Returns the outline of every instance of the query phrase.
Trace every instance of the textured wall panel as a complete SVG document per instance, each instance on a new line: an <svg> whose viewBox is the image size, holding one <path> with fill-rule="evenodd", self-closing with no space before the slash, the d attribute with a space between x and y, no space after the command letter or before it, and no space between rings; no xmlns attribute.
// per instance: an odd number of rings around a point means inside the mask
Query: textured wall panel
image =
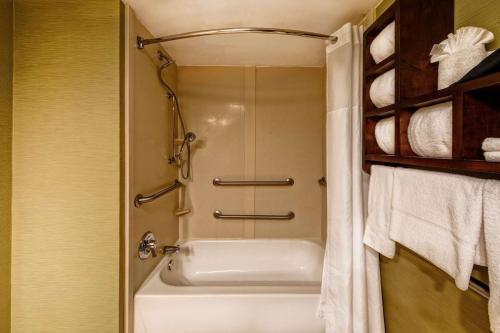
<svg viewBox="0 0 500 333"><path fill-rule="evenodd" d="M15 2L13 157L12 264L12 331L17 333L118 332L120 317L119 303L120 205L120 1L34 0L20 0Z"/></svg>

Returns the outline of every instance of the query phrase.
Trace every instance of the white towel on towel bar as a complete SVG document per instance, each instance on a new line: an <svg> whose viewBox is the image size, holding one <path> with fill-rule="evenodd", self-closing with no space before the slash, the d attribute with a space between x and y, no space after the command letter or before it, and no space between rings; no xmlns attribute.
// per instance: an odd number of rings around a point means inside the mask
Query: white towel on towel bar
<svg viewBox="0 0 500 333"><path fill-rule="evenodd" d="M411 147L414 153L420 156L439 158L452 158L452 152L451 146L452 142L452 102L446 102L422 108L418 110L411 116L408 128L408 139Z"/></svg>
<svg viewBox="0 0 500 333"><path fill-rule="evenodd" d="M486 161L493 162L500 162L500 151L493 151L491 152L484 152L484 156Z"/></svg>
<svg viewBox="0 0 500 333"><path fill-rule="evenodd" d="M486 152L491 152L500 151L500 138L491 137L485 139L482 144L482 150Z"/></svg>
<svg viewBox="0 0 500 333"><path fill-rule="evenodd" d="M389 231L391 215L391 206L392 200L394 172L396 168L392 167L373 165L371 171L368 199L368 213L363 241L365 244L386 257L393 258L395 254L395 242L389 238Z"/></svg>
<svg viewBox="0 0 500 333"><path fill-rule="evenodd" d="M483 189L485 181L481 179L459 175L412 169L399 168L395 170L390 231L390 238L402 244L423 257L453 277L458 288L464 290L468 288L469 282L480 237L482 218L482 201Z"/></svg>
<svg viewBox="0 0 500 333"><path fill-rule="evenodd" d="M371 85L369 92L370 98L374 105L378 108L380 108L391 105L395 103L395 71L396 70L392 69L381 75L376 78Z"/></svg>
<svg viewBox="0 0 500 333"><path fill-rule="evenodd" d="M485 185L484 192L484 227L487 255L489 280L490 294L488 309L490 321L491 330L496 333L500 332L500 203L500 181L488 180Z"/></svg>

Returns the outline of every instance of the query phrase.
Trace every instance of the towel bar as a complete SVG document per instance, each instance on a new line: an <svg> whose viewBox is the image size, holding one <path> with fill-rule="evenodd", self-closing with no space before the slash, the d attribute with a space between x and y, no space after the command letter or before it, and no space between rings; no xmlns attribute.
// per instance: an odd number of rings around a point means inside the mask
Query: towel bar
<svg viewBox="0 0 500 333"><path fill-rule="evenodd" d="M290 220L294 218L295 214L291 211L286 214L282 215L259 215L231 214L223 214L221 211L217 210L213 213L213 216L217 219L229 219L240 220L244 219L263 220Z"/></svg>
<svg viewBox="0 0 500 333"><path fill-rule="evenodd" d="M481 281L471 276L469 284L469 288L484 298L489 299L489 286Z"/></svg>
<svg viewBox="0 0 500 333"><path fill-rule="evenodd" d="M134 203L135 207L139 207L143 204L146 203L151 202L164 195L182 186L183 184L177 180L175 180L172 184L161 190L155 193L148 196L143 196L142 194L138 194L135 198Z"/></svg>
<svg viewBox="0 0 500 333"><path fill-rule="evenodd" d="M295 183L293 178L287 178L283 180L260 180L262 181L254 180L223 180L219 178L215 178L213 181L213 186L291 186Z"/></svg>

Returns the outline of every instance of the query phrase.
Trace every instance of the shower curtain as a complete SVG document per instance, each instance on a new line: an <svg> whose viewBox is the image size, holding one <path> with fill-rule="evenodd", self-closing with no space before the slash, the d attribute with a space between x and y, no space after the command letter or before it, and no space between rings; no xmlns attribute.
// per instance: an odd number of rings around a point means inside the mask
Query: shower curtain
<svg viewBox="0 0 500 333"><path fill-rule="evenodd" d="M319 317L324 318L326 323L326 333L380 333L385 331L384 327L378 254L363 245L362 238L364 229L367 175L362 172L362 115L361 111L362 99L361 89L362 81L362 27L347 24L334 34L338 39L337 43L327 46L326 52L327 62L327 201L327 238L322 285L321 298L318 313Z"/></svg>

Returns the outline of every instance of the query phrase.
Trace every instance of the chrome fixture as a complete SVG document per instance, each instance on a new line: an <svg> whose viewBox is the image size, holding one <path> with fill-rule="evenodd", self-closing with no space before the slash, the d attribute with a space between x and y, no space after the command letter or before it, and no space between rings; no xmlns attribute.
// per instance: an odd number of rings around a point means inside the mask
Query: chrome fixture
<svg viewBox="0 0 500 333"><path fill-rule="evenodd" d="M165 254L175 254L179 253L180 249L180 247L178 246L167 246L169 245L160 247L160 253Z"/></svg>
<svg viewBox="0 0 500 333"><path fill-rule="evenodd" d="M139 208L142 204L147 203L153 201L174 190L184 185L176 179L172 184L153 194L146 196L139 194L136 196L134 201L135 207Z"/></svg>
<svg viewBox="0 0 500 333"><path fill-rule="evenodd" d="M139 245L138 252L139 259L143 260L147 259L151 257L155 257L157 256L156 249L157 245L157 241L153 233L148 231L143 236Z"/></svg>
<svg viewBox="0 0 500 333"><path fill-rule="evenodd" d="M173 126L172 135L172 142L171 155L169 159L169 164L174 164L179 165L181 177L184 179L190 179L191 161L191 155L190 144L197 137L191 132L186 133L186 128L179 104L177 95L167 82L163 78L163 71L176 62L159 50L158 55L159 60L164 62L158 69L158 77L163 86L167 89L167 96L171 102L172 122ZM181 148L178 153L176 143L179 136L178 130L179 124L184 141ZM183 149L185 144L187 147L187 157L185 161L183 157Z"/></svg>
<svg viewBox="0 0 500 333"><path fill-rule="evenodd" d="M152 232L148 231L143 236L139 245L138 251L138 255L141 260L145 260L151 257L157 257L157 250L162 254L168 255L169 254L177 254L180 250L180 246L162 246L158 247L156 238Z"/></svg>
<svg viewBox="0 0 500 333"><path fill-rule="evenodd" d="M332 43L338 42L338 37L329 35L305 31L289 29L275 28L249 27L242 27L238 28L228 28L194 31L185 33L170 35L157 38L147 39L143 38L140 36L137 37L137 45L139 49L143 49L147 45L183 39L213 35L229 34L250 33L278 34L285 35L319 39L329 41Z"/></svg>
<svg viewBox="0 0 500 333"><path fill-rule="evenodd" d="M292 212L288 212L287 214L281 215L256 215L234 214L223 214L221 211L217 210L213 213L213 216L217 219L223 219L244 220L248 219L259 220L290 220L294 218L295 216L296 215Z"/></svg>
<svg viewBox="0 0 500 333"><path fill-rule="evenodd" d="M290 186L294 185L294 178L287 178L283 180L227 180L223 180L219 178L215 178L213 181L213 186Z"/></svg>

